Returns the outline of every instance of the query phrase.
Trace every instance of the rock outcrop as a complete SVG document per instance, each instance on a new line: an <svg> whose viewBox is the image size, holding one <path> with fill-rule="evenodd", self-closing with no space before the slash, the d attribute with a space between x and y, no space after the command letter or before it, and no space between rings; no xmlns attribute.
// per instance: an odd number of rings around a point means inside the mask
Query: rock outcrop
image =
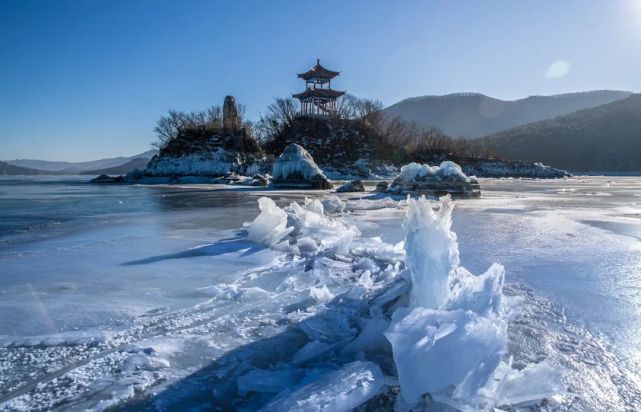
<svg viewBox="0 0 641 412"><path fill-rule="evenodd" d="M434 154L431 156L421 156L416 162L436 165L444 161L450 161L459 165L464 173L469 176L475 176L479 178L528 178L551 179L570 177L573 176L567 171L544 165L542 163L527 161L514 161L477 157L460 157L449 154Z"/></svg>
<svg viewBox="0 0 641 412"><path fill-rule="evenodd" d="M339 192L343 193L352 192L364 192L365 190L364 186L361 180L354 180L349 182L348 182L339 187L336 191Z"/></svg>
<svg viewBox="0 0 641 412"><path fill-rule="evenodd" d="M106 174L102 174L97 177L91 180L90 183L101 184L117 184L126 183L126 182L125 178L121 175L115 176L110 176Z"/></svg>
<svg viewBox="0 0 641 412"><path fill-rule="evenodd" d="M235 98L229 95L225 97L223 108L223 127L228 130L234 131L240 129L240 123Z"/></svg>
<svg viewBox="0 0 641 412"><path fill-rule="evenodd" d="M438 166L423 165L415 163L411 163L406 165L401 168L401 175L393 182L388 191L395 194L429 194L440 195L449 194L466 197L477 197L481 195L479 183L475 177L465 175L460 166L455 163L448 161L444 161Z"/></svg>
<svg viewBox="0 0 641 412"><path fill-rule="evenodd" d="M332 185L309 153L301 146L297 144L289 144L273 165L271 185L276 188L292 188L315 189L331 189Z"/></svg>
<svg viewBox="0 0 641 412"><path fill-rule="evenodd" d="M169 178L174 180L186 177L210 177L214 178L234 174L242 176L251 176L269 171L263 169L264 155L258 143L253 137L249 128L242 124L233 96L226 96L224 103L222 121L187 127L175 138L166 143L160 150L158 155L151 159L146 168L128 174L127 179L131 181L137 181L147 178Z"/></svg>
<svg viewBox="0 0 641 412"><path fill-rule="evenodd" d="M464 173L480 177L493 178L513 177L514 178L529 178L550 179L571 177L571 174L566 171L541 164L543 163L523 161L509 161L490 159L477 159L473 158L467 160L462 166Z"/></svg>
<svg viewBox="0 0 641 412"><path fill-rule="evenodd" d="M387 181L378 181L375 188L375 192L379 193L383 193L388 191L388 189L389 185Z"/></svg>

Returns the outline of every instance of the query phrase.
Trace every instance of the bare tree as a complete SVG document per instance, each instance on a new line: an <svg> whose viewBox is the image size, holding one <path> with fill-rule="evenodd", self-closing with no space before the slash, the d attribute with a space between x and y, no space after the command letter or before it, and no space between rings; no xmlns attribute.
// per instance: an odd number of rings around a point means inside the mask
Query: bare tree
<svg viewBox="0 0 641 412"><path fill-rule="evenodd" d="M186 113L174 110L170 110L167 116L162 116L158 121L154 130L157 136L158 140L152 144L156 147L161 148L167 145L171 141L179 136L189 124L189 117Z"/></svg>
<svg viewBox="0 0 641 412"><path fill-rule="evenodd" d="M298 115L298 109L297 104L293 98L277 98L274 103L270 104L267 108L267 114L261 115L260 119L254 126L255 133L260 141L265 142L272 140L288 126L292 125L295 119Z"/></svg>

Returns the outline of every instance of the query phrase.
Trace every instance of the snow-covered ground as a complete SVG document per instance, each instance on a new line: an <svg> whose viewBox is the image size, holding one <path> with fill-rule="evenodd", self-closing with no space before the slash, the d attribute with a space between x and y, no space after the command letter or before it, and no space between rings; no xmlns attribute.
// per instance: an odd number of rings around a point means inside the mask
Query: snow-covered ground
<svg viewBox="0 0 641 412"><path fill-rule="evenodd" d="M397 401L399 380L391 373L395 366L387 355L389 341L374 338L412 329L411 318L391 329L375 302L387 302L392 294L412 296L401 281L405 258L403 221L407 212L407 202L359 193L339 194L345 205L320 192L282 192L199 185L97 187L70 182L28 182L4 179L0 181L0 409L17 410L60 408L185 409L236 408L280 410L302 399L321 399L327 408L354 407L365 402L388 410ZM483 198L455 201L452 229L458 240L460 265L479 275L495 262L505 266L505 294L518 310L507 317L507 352L502 359L518 369L545 361L550 374L561 369L568 394L543 403L544 410L636 410L641 408L641 194L638 177L584 177L565 180L481 180ZM260 196L272 198L280 210L296 200L301 206L285 217L262 201L274 216L272 231L242 225L256 218ZM532 394L532 381L544 381L526 371L504 384L513 403ZM457 339L450 325L468 321L452 313L433 337ZM434 298L410 298L419 313ZM475 325L492 326L493 315L484 314ZM277 241L288 236L296 238L295 250ZM501 364L496 373L507 374L507 364ZM305 196L326 201L305 203ZM436 393L434 399L456 404ZM328 213L320 215L318 204Z"/></svg>

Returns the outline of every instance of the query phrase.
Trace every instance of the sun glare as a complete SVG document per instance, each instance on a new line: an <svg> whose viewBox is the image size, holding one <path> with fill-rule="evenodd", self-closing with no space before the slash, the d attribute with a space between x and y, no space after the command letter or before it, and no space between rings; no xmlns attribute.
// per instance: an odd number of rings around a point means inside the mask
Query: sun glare
<svg viewBox="0 0 641 412"><path fill-rule="evenodd" d="M628 7L632 21L632 23L636 29L637 34L641 37L641 0L630 0L629 3L629 7Z"/></svg>
<svg viewBox="0 0 641 412"><path fill-rule="evenodd" d="M567 75L570 70L570 63L565 60L557 60L550 65L546 73L546 77L551 78L561 78Z"/></svg>

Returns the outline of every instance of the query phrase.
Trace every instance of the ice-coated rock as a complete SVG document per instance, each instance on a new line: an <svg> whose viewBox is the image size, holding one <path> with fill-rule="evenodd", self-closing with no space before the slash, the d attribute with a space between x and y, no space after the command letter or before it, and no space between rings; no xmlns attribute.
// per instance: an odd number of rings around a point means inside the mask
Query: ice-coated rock
<svg viewBox="0 0 641 412"><path fill-rule="evenodd" d="M324 189L331 189L332 185L314 161L310 154L301 146L296 144L289 144L285 149L273 166L272 175L272 185L277 188L301 188Z"/></svg>
<svg viewBox="0 0 641 412"><path fill-rule="evenodd" d="M350 192L364 192L365 190L364 186L361 180L353 180L342 185L335 191L343 193Z"/></svg>
<svg viewBox="0 0 641 412"><path fill-rule="evenodd" d="M355 361L344 366L340 369L325 373L312 382L290 393L281 394L267 405L262 411L295 411L304 412L329 411L333 412L348 411L362 404L376 395L384 387L384 377L382 371L376 364L366 361Z"/></svg>
<svg viewBox="0 0 641 412"><path fill-rule="evenodd" d="M378 181L375 188L375 192L382 193L387 192L389 185L387 181Z"/></svg>
<svg viewBox="0 0 641 412"><path fill-rule="evenodd" d="M507 177L520 178L531 178L550 179L571 177L570 173L564 170L551 167L538 162L518 161L508 161L493 159L482 159L470 158L463 165L463 170L466 174L480 177L495 178Z"/></svg>
<svg viewBox="0 0 641 412"><path fill-rule="evenodd" d="M257 174L252 177L250 184L252 186L268 186L269 184L269 180L267 176L262 176L264 175Z"/></svg>
<svg viewBox="0 0 641 412"><path fill-rule="evenodd" d="M235 152L222 149L217 149L214 151L189 154L175 156L173 155L159 155L154 157L143 172L144 176L152 177L161 176L222 176L234 173L239 170L243 162L237 157Z"/></svg>
<svg viewBox="0 0 641 412"><path fill-rule="evenodd" d="M438 166L432 166L425 164L411 163L402 167L400 176L394 181L388 190L393 193L448 194L446 193L468 197L475 197L480 196L480 187L476 178L465 175L460 166L453 162L449 161L444 161Z"/></svg>
<svg viewBox="0 0 641 412"><path fill-rule="evenodd" d="M94 178L90 181L91 183L104 184L113 184L126 183L126 182L125 178L121 175L115 176L111 176L104 174L102 174L95 178Z"/></svg>

